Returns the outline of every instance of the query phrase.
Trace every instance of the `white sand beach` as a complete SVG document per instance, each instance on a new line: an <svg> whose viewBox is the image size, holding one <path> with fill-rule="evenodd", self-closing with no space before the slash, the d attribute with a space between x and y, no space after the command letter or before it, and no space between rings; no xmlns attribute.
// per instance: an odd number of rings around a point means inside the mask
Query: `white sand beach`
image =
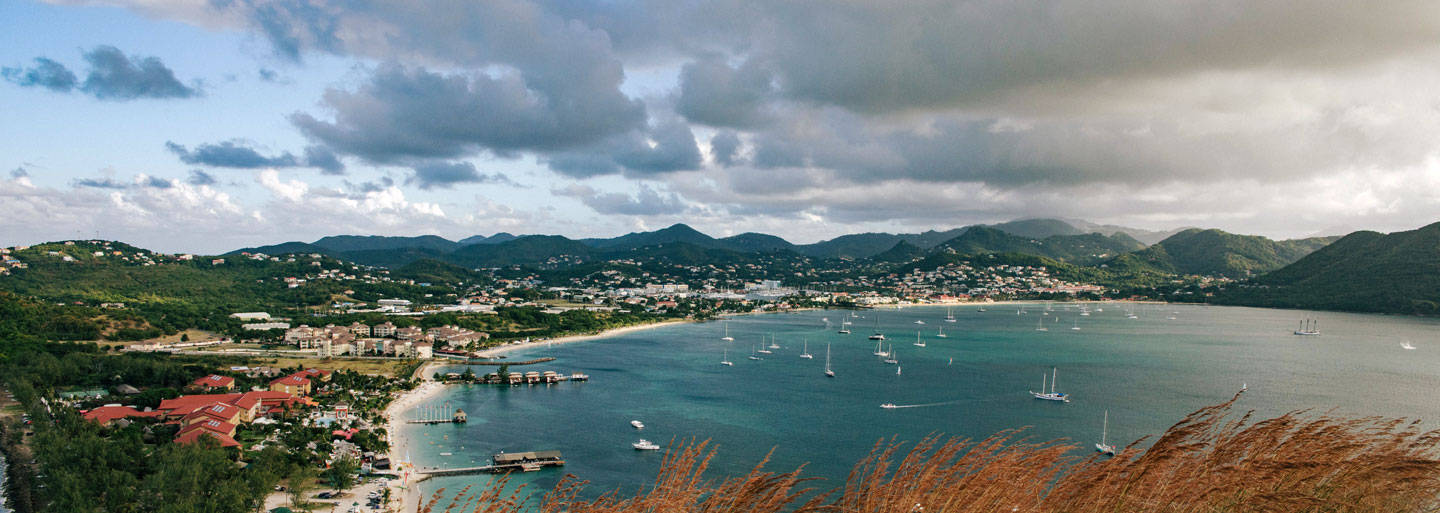
<svg viewBox="0 0 1440 513"><path fill-rule="evenodd" d="M629 333L690 322L686 320L671 320L655 323L617 328L593 334L573 335L560 337L552 339L535 339L528 342L511 343L479 351L476 354L481 357L493 357L520 350L544 345L573 343L613 337Z"/></svg>

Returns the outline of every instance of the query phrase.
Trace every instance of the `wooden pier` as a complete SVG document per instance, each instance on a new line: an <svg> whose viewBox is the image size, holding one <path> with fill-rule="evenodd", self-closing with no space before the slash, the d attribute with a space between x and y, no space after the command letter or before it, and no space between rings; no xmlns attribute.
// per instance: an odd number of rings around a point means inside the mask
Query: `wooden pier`
<svg viewBox="0 0 1440 513"><path fill-rule="evenodd" d="M446 415L450 408L450 404L447 400L442 407L430 406L417 406L416 410L419 418L407 421L410 424L427 424L425 425L448 423L463 424L467 422L468 418L467 414L461 409L455 409L453 414Z"/></svg>
<svg viewBox="0 0 1440 513"><path fill-rule="evenodd" d="M560 451L537 451L513 453L500 453L493 456L490 465L444 469L440 468L416 470L417 473L426 476L436 476L459 475L486 473L502 473L516 471L537 471L544 467L563 466L565 464Z"/></svg>

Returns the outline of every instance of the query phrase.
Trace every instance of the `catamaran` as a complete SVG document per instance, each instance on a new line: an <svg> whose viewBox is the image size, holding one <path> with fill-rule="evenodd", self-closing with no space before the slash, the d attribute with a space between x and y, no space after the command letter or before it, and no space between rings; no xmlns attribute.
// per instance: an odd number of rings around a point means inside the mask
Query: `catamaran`
<svg viewBox="0 0 1440 513"><path fill-rule="evenodd" d="M725 323L724 327L725 329L725 336L723 336L720 340L729 342L734 340L733 337L729 336L728 333L728 323Z"/></svg>
<svg viewBox="0 0 1440 513"><path fill-rule="evenodd" d="M722 351L722 360L719 364L726 366L733 366L733 362L728 360L728 348Z"/></svg>
<svg viewBox="0 0 1440 513"><path fill-rule="evenodd" d="M1050 389L1049 393L1045 391L1045 378L1042 373L1042 386L1040 392L1029 392L1037 399L1069 403L1069 395L1064 393L1059 393L1055 391L1055 376L1059 372L1054 368L1052 368L1052 374L1049 385Z"/></svg>
<svg viewBox="0 0 1440 513"><path fill-rule="evenodd" d="M917 338L916 343L912 344L918 347L926 347L926 343L921 339L921 334L918 330L917 333Z"/></svg>
<svg viewBox="0 0 1440 513"><path fill-rule="evenodd" d="M828 377L835 377L835 373L831 368L830 347L830 343L827 343L825 374Z"/></svg>
<svg viewBox="0 0 1440 513"><path fill-rule="evenodd" d="M1320 335L1320 331L1318 329L1318 321L1313 319L1309 319L1301 322L1300 329L1295 330L1293 335L1304 336L1311 336Z"/></svg>
<svg viewBox="0 0 1440 513"><path fill-rule="evenodd" d="M806 359L813 359L813 355L808 353L808 340L802 340L802 352L799 356Z"/></svg>
<svg viewBox="0 0 1440 513"><path fill-rule="evenodd" d="M944 320L948 323L953 323L957 321L953 315L953 308L947 306L947 315Z"/></svg>
<svg viewBox="0 0 1440 513"><path fill-rule="evenodd" d="M1115 447L1106 443L1106 438L1108 431L1108 411L1106 409L1102 423L1102 437L1100 442L1095 445L1097 452L1113 456L1116 452Z"/></svg>

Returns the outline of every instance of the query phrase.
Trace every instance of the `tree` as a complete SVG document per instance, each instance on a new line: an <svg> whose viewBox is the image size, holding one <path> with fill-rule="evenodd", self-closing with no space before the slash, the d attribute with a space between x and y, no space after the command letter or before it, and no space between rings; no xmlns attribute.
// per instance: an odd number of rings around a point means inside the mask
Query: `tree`
<svg viewBox="0 0 1440 513"><path fill-rule="evenodd" d="M332 462L330 468L326 469L322 476L330 483L332 488L339 490L347 489L355 484L355 476L359 469L359 465L356 459L348 455L337 459Z"/></svg>
<svg viewBox="0 0 1440 513"><path fill-rule="evenodd" d="M292 509L303 510L306 503L305 499L309 491L313 490L319 473L316 469L308 464L299 464L291 467L287 480L289 484L287 492L290 496Z"/></svg>

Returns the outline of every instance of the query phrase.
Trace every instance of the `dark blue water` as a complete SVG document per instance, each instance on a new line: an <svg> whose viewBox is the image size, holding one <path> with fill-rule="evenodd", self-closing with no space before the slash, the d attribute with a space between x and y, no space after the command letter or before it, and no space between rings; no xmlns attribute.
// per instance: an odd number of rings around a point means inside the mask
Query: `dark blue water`
<svg viewBox="0 0 1440 513"><path fill-rule="evenodd" d="M943 323L946 307L928 307L860 312L849 336L835 333L844 311L823 311L739 317L728 321L733 342L722 342L721 322L664 327L604 340L528 350L510 357L555 356L557 360L534 369L590 373L591 382L535 386L456 386L437 397L469 412L470 424L404 427L417 465L450 467L484 464L495 451L562 450L568 466L511 477L543 492L568 472L590 481L592 494L618 489L631 494L653 480L663 454L634 451L629 444L642 437L668 447L686 439L711 439L721 451L711 466L712 477L747 472L773 448L771 469L785 471L807 463L807 474L828 479L821 487L838 486L853 465L880 439L917 440L933 432L976 439L1021 426L1036 440L1071 439L1086 453L1100 435L1103 411L1109 410L1109 441L1120 445L1159 434L1190 411L1229 399L1244 383L1250 388L1238 405L1267 416L1299 409L1337 410L1341 414L1420 418L1433 428L1440 417L1440 323L1430 319L1281 310L1171 305L1102 305L1104 311L1081 317L1073 305L1030 304L1020 316L1016 305L954 308L957 323ZM1028 395L1054 367L1059 369L1059 390L1073 395L1069 404L1034 400ZM898 354L903 374L872 355L876 343L867 339L877 320ZM426 492L488 483L489 475L434 479L421 485ZM752 347L773 333L782 347L760 362L747 359ZM1318 318L1322 336L1302 338L1291 333L1303 318ZM823 376L826 343L831 344L834 379ZM814 360L797 357L805 339ZM879 404L934 405L882 410ZM647 427L639 433L628 423L639 418ZM726 347L733 367L718 364ZM919 330L928 347L912 346ZM1401 349L1402 341L1412 341L1416 350ZM949 338L934 337L941 326ZM1036 331L1041 318L1048 331Z"/></svg>

